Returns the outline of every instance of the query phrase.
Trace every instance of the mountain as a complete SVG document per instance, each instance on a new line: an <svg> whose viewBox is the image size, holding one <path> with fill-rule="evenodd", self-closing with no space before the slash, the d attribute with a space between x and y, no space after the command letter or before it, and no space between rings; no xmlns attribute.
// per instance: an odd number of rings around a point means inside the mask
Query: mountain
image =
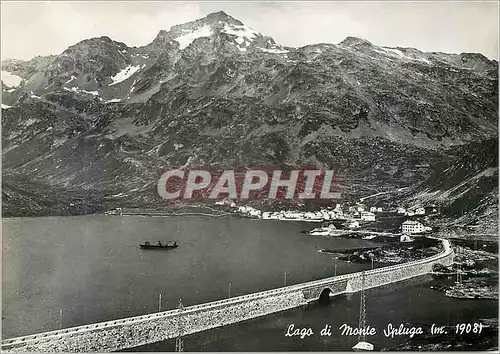
<svg viewBox="0 0 500 354"><path fill-rule="evenodd" d="M498 62L477 53L448 54L423 52L413 48L394 48L378 46L360 38L350 37L338 44L314 44L298 48L283 46L223 12L216 12L198 20L160 31L152 42L142 47L130 47L107 37L91 38L73 45L59 55L35 58L29 61L10 60L2 62L3 211L5 216L20 215L75 214L101 211L120 206L164 206L156 191L156 181L165 168L187 164L218 164L244 166L259 164L300 164L325 163L341 171L343 197L349 201L368 194L405 187L416 187L449 161L455 148L498 137Z"/></svg>
<svg viewBox="0 0 500 354"><path fill-rule="evenodd" d="M435 170L433 174L416 188L405 202L410 205L434 206L439 208L442 214L446 215L447 219L443 220L443 225L448 230L458 227L465 228L468 234L483 234L498 235L498 138L478 142L475 142L461 146L449 152L452 159Z"/></svg>

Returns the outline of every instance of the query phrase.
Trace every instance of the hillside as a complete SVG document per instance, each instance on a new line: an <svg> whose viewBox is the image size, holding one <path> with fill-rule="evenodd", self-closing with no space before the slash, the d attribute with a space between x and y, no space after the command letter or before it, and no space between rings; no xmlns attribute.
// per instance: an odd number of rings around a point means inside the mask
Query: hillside
<svg viewBox="0 0 500 354"><path fill-rule="evenodd" d="M284 47L221 11L197 20L160 31L151 43L142 47L131 47L106 37L87 39L70 47L60 54L26 61L11 60L2 62L2 70L20 78L17 86L4 82L2 86L2 117L3 213L7 216L89 213L120 206L153 206L164 205L156 193L156 181L165 168L187 164L237 165L325 163L341 170L343 195L347 201L376 192L417 185L431 176L454 156L455 147L494 138L498 135L498 63L476 53L451 54L422 52L412 48L393 48L378 46L362 39L350 37L338 44L313 44L299 48Z"/></svg>

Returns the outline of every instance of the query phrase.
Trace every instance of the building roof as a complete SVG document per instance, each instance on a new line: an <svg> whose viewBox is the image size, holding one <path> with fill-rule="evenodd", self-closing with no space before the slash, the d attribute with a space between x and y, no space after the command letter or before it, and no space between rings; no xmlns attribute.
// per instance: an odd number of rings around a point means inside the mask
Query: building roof
<svg viewBox="0 0 500 354"><path fill-rule="evenodd" d="M374 347L373 344L366 342L359 342L354 346L351 348L356 349L362 351L373 351Z"/></svg>
<svg viewBox="0 0 500 354"><path fill-rule="evenodd" d="M403 225L416 225L421 224L420 222L416 221L406 220L408 221L403 222Z"/></svg>

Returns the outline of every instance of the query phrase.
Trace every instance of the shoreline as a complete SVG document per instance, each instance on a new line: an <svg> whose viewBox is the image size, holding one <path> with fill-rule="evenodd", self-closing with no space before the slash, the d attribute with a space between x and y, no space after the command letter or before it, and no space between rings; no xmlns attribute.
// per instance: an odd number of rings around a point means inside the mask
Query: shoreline
<svg viewBox="0 0 500 354"><path fill-rule="evenodd" d="M214 211L206 213L198 212L178 212L172 211L167 213L159 211L157 212L138 211L137 213L133 212L128 212L120 214L110 212L68 215L50 215L28 216L2 216L2 221L28 220L42 218L80 217L93 216L138 216L146 218L153 217L163 217L204 216L217 218L222 217L234 217L243 218L251 220L280 221L313 224L325 223L334 221L335 220L279 219L265 219L257 217L253 217L240 213L220 211L207 206L199 205L201 206L190 206L190 208L207 209ZM434 233L424 233L418 234L418 236L429 237L437 237L451 240L455 242L474 242L473 236L491 236L491 238L480 238L476 239L477 242L494 244L498 246L499 242L497 235L477 234L465 233L460 236L456 234L450 235L443 235L442 232ZM379 231L363 230L339 229L334 231L334 235L311 235L311 236L334 237L344 237L351 234L384 236L393 238L400 237L404 233L383 232Z"/></svg>

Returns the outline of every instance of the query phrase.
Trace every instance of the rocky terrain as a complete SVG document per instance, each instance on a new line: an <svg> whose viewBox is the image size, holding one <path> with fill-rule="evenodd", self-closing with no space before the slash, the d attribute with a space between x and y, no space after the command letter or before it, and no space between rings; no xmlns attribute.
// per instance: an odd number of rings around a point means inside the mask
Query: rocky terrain
<svg viewBox="0 0 500 354"><path fill-rule="evenodd" d="M444 351L486 351L491 352L498 351L498 318L488 318L478 321L484 325L480 336L473 333L461 335L439 335L427 333L407 340L403 343L397 346L390 348L385 348L381 351L417 351L421 352ZM454 326L445 326L446 333L454 333L455 329Z"/></svg>
<svg viewBox="0 0 500 354"><path fill-rule="evenodd" d="M411 187L407 198L439 199L449 205L449 217L456 218L462 200L471 200L467 207L483 218L497 219L484 206L496 206L497 155L492 155L498 133L498 62L477 53L427 53L411 48L393 48L378 46L362 39L350 37L338 44L313 44L298 48L284 47L223 12L217 12L198 20L160 31L151 43L142 47L130 47L107 37L93 38L79 42L58 55L35 58L29 61L12 60L2 61L2 199L4 216L48 215L67 215L100 212L118 207L151 207L165 205L156 193L157 178L166 168L191 164L248 166L258 164L326 164L341 171L341 188L345 200L402 187Z"/></svg>
<svg viewBox="0 0 500 354"><path fill-rule="evenodd" d="M437 225L441 231L441 235L449 237L464 234L473 235L474 240L480 238L484 235L496 235L498 231L498 138L467 144L459 147L453 148L454 152L450 152L451 160L437 167L431 176L417 187L408 192L405 201L407 205L417 204L426 206L435 205L444 217L438 221Z"/></svg>
<svg viewBox="0 0 500 354"><path fill-rule="evenodd" d="M372 261L377 264L400 264L426 258L443 251L439 242L434 239L420 238L410 243L400 243L399 238L379 236L371 241L381 243L380 247L371 247L352 249L320 250L321 253L337 254L336 259L349 262L358 263L371 263Z"/></svg>

